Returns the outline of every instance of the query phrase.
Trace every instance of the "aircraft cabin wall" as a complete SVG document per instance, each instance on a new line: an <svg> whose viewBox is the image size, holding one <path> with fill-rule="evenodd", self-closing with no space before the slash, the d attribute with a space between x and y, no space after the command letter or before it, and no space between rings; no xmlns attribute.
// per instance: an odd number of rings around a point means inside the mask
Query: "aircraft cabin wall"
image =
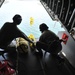
<svg viewBox="0 0 75 75"><path fill-rule="evenodd" d="M62 51L63 55L67 58L70 63L70 65L71 63L74 68L75 66L75 40L71 37L69 33L65 31L62 31L58 32L58 35L60 39L62 38L66 40L66 42L62 42Z"/></svg>

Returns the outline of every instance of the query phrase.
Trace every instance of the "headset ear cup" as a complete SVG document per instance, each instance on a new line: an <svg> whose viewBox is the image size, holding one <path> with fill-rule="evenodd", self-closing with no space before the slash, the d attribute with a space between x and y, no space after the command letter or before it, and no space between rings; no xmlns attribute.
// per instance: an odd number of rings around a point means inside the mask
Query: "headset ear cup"
<svg viewBox="0 0 75 75"><path fill-rule="evenodd" d="M55 41L57 40L54 41L49 45L48 50L51 54L57 54L62 50L62 46L60 41Z"/></svg>

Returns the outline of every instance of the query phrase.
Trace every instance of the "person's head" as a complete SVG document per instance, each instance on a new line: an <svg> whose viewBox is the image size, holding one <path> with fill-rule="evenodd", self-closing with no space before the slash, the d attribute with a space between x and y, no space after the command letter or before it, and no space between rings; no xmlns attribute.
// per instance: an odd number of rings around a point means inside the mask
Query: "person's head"
<svg viewBox="0 0 75 75"><path fill-rule="evenodd" d="M48 26L44 23L43 23L41 24L40 24L39 28L41 32L46 31L44 30L48 30Z"/></svg>
<svg viewBox="0 0 75 75"><path fill-rule="evenodd" d="M21 23L22 19L22 17L18 14L16 14L13 18L13 22L17 25L19 25Z"/></svg>

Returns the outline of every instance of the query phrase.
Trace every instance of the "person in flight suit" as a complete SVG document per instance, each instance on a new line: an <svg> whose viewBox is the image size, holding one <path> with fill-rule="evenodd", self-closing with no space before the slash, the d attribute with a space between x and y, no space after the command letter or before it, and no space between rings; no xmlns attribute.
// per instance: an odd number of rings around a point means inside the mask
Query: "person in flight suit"
<svg viewBox="0 0 75 75"><path fill-rule="evenodd" d="M28 42L33 43L26 35L26 34L23 33L17 26L21 23L22 19L22 18L19 14L15 14L17 15L14 15L13 19L12 17L13 21L14 22L6 22L2 27L0 30L0 48L5 49L9 48L11 46L9 46L13 39L14 40L16 38L21 37L28 41Z"/></svg>
<svg viewBox="0 0 75 75"><path fill-rule="evenodd" d="M36 42L36 47L38 51L38 52L41 56L43 53L42 54L42 49L45 51L50 53L53 54L57 55L61 50L62 48L61 41L60 43L59 38L55 33L48 29L49 28L45 23L41 23L43 24L40 24L39 28L42 34L41 35L39 39L40 40Z"/></svg>

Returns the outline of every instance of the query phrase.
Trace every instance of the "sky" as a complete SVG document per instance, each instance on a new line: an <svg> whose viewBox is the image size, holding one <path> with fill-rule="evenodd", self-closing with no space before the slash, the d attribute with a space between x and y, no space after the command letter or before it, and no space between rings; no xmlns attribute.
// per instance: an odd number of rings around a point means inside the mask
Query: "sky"
<svg viewBox="0 0 75 75"><path fill-rule="evenodd" d="M37 38L40 38L38 37L42 34L41 33L39 30L39 25L42 23L46 23L49 27L49 29L53 31L53 32L57 34L59 30L60 31L65 31L63 30L65 29L61 28L61 24L59 22L55 21L52 20L42 5L39 1L40 0L6 0L3 4L0 9L0 29L2 27L5 22L12 22L12 17L16 14L20 14L22 17L22 21L20 25L18 26L28 37L31 33L32 34ZM31 16L34 20L34 22L32 26L30 24L30 18Z"/></svg>

